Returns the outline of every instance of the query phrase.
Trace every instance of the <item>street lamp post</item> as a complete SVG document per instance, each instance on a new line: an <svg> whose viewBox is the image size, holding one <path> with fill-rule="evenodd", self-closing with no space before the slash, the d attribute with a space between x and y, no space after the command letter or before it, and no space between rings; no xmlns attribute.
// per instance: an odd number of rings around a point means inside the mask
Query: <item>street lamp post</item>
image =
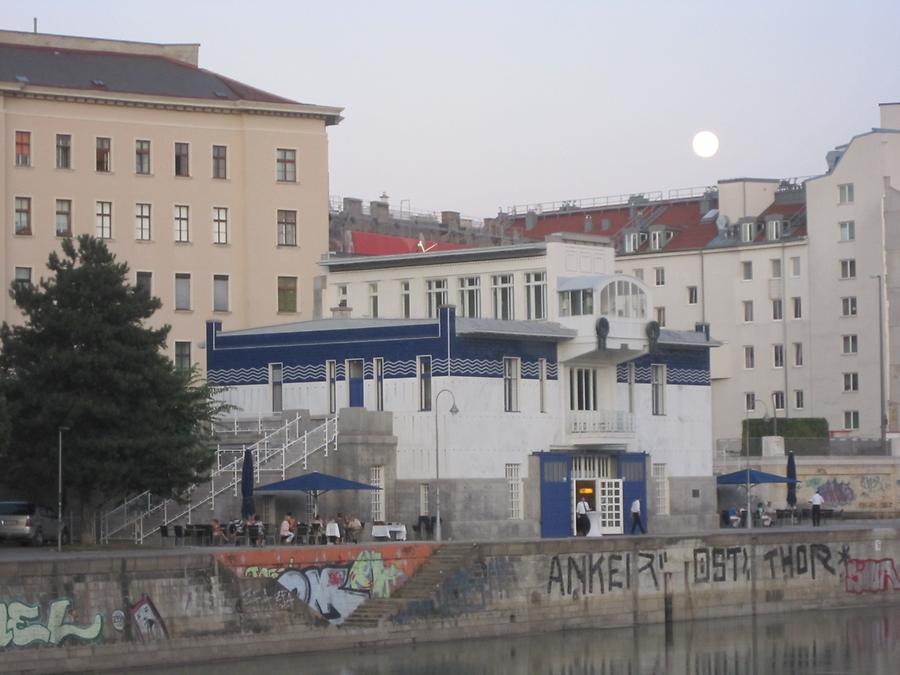
<svg viewBox="0 0 900 675"><path fill-rule="evenodd" d="M438 401L441 395L445 393L449 394L451 398L451 404L450 413L454 415L458 413L459 409L457 408L453 392L448 389L442 389L435 395L434 404L435 432L435 463L436 485L435 516L436 520L435 527L435 535L436 541L442 541L442 534L440 504L440 484L439 461L439 439L438 416Z"/></svg>
<svg viewBox="0 0 900 675"><path fill-rule="evenodd" d="M751 506L750 483L750 449L749 408L745 412L745 424L746 460L746 497L747 501L746 514L747 529L752 529L752 515ZM762 404L765 410L765 417L768 418L768 408L765 402L759 399L754 397L753 400L754 407L756 403Z"/></svg>
<svg viewBox="0 0 900 675"><path fill-rule="evenodd" d="M57 541L57 550L61 553L61 546L63 527L63 521L62 502L63 494L62 471L63 439L63 432L70 430L66 427L59 427L58 430L58 528L56 537Z"/></svg>

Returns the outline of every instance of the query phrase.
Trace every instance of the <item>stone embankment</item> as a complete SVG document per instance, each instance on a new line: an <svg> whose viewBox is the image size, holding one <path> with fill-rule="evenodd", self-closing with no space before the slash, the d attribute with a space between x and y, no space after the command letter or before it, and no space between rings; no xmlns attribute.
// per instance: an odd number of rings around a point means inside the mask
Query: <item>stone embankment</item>
<svg viewBox="0 0 900 675"><path fill-rule="evenodd" d="M0 563L0 671L30 673L120 670L141 665L169 665L271 654L550 631L570 628L605 627L824 608L900 603L900 531L894 526L811 530L787 527L755 532L725 531L695 536L684 535L475 543L379 543L341 546L189 549L155 554L118 552L87 558L70 553L58 559Z"/></svg>

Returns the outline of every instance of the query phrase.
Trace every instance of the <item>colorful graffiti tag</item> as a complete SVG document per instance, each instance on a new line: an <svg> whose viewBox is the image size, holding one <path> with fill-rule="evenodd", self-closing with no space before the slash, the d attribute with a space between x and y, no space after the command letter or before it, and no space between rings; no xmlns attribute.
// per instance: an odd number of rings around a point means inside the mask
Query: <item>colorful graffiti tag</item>
<svg viewBox="0 0 900 675"><path fill-rule="evenodd" d="M271 593L264 589L247 589L247 600L257 606L265 604L287 609L295 598L305 603L320 616L331 623L340 624L370 597L384 598L408 579L431 554L434 548L427 544L406 544L370 549L363 547L347 547L303 550L289 549L278 549L218 555L220 561L241 577L272 579L289 595L279 591Z"/></svg>
<svg viewBox="0 0 900 675"><path fill-rule="evenodd" d="M149 596L142 594L140 600L130 607L129 610L136 633L142 642L149 642L168 639L168 632L164 622Z"/></svg>
<svg viewBox="0 0 900 675"><path fill-rule="evenodd" d="M0 602L0 647L4 648L13 645L19 647L27 646L35 643L40 644L58 645L68 638L75 638L87 641L97 639L102 632L103 618L102 614L96 614L89 625L80 625L74 622L78 620L76 611L70 609L71 600L61 599L50 603L45 623L40 621L40 606L15 601L11 602Z"/></svg>

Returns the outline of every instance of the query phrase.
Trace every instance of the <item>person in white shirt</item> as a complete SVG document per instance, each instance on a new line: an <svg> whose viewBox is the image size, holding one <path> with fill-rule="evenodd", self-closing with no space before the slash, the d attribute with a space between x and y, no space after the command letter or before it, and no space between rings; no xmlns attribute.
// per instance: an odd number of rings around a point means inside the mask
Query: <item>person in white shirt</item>
<svg viewBox="0 0 900 675"><path fill-rule="evenodd" d="M631 505L631 511L632 521L631 534L634 534L636 528L640 528L642 534L646 534L646 531L643 525L641 517L641 507L640 498L636 498Z"/></svg>
<svg viewBox="0 0 900 675"><path fill-rule="evenodd" d="M586 536L589 530L590 526L589 520L587 516L589 509L589 505L585 497L582 495L576 506L576 532L578 536Z"/></svg>
<svg viewBox="0 0 900 675"><path fill-rule="evenodd" d="M812 523L814 527L821 525L821 507L825 500L824 499L818 489L809 501L812 506Z"/></svg>

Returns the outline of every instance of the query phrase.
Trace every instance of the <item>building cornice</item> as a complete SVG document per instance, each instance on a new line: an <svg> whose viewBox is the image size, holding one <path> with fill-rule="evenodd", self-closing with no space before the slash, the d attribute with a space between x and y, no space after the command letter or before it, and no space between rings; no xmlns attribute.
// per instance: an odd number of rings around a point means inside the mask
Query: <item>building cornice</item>
<svg viewBox="0 0 900 675"><path fill-rule="evenodd" d="M344 108L293 103L287 104L242 100L234 101L230 100L212 101L205 99L182 98L153 96L115 92L84 91L75 89L64 89L3 82L0 85L0 95L9 97L60 102L180 111L223 114L247 114L314 119L322 119L327 126L337 124L343 119L341 114Z"/></svg>

